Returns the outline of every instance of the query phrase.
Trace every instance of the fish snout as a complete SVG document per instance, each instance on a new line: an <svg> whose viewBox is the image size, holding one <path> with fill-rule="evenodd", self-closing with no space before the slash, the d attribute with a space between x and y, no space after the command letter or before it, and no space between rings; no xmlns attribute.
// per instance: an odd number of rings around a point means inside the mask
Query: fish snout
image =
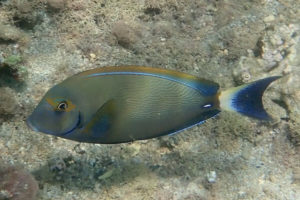
<svg viewBox="0 0 300 200"><path fill-rule="evenodd" d="M30 116L26 119L26 123L28 127L32 130L36 132L39 132L37 128L32 124L32 120L30 118L32 117Z"/></svg>

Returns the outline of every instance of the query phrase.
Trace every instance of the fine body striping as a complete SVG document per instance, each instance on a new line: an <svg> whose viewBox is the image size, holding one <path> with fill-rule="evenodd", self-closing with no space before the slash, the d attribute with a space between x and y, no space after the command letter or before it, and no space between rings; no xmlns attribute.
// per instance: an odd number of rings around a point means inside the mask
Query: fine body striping
<svg viewBox="0 0 300 200"><path fill-rule="evenodd" d="M218 91L219 87L216 83L183 73L170 70L146 67L130 66L123 67L105 67L86 71L73 76L50 89L46 94L27 121L28 125L34 130L65 138L82 142L97 143L119 143L152 138L175 133L201 123L219 113L221 109L235 111L248 116L260 119L270 119L263 107L261 98L268 85L280 77L271 77L263 79L224 91Z"/></svg>

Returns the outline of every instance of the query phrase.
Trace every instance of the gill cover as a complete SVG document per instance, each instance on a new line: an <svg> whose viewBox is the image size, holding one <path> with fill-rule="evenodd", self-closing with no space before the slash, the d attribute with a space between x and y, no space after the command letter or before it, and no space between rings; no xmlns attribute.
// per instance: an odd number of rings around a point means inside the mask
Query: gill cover
<svg viewBox="0 0 300 200"><path fill-rule="evenodd" d="M33 130L43 132L49 134L58 136L62 136L67 134L71 132L77 128L80 122L80 115L79 111L74 104L70 100L63 98L51 98L46 95L41 101L31 115L27 120L27 123Z"/></svg>

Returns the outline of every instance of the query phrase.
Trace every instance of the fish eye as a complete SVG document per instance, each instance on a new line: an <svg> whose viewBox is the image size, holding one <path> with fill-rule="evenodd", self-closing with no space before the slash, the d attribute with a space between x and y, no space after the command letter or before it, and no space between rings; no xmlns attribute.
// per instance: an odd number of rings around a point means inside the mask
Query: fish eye
<svg viewBox="0 0 300 200"><path fill-rule="evenodd" d="M59 103L57 107L57 110L60 111L66 111L66 110L68 107L68 105L66 101L63 101Z"/></svg>
<svg viewBox="0 0 300 200"><path fill-rule="evenodd" d="M53 110L56 111L63 112L67 112L71 111L77 107L69 100L68 100L61 98L51 99L53 98L46 98L47 103L52 106Z"/></svg>

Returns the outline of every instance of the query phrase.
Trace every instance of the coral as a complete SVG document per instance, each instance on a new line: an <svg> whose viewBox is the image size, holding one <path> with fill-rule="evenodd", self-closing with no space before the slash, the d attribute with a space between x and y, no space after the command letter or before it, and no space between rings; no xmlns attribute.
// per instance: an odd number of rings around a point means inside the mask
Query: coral
<svg viewBox="0 0 300 200"><path fill-rule="evenodd" d="M3 166L1 167L0 168L0 199L26 200L31 200L35 199L38 191L38 184L37 182L31 174L20 168L15 167L11 166Z"/></svg>

